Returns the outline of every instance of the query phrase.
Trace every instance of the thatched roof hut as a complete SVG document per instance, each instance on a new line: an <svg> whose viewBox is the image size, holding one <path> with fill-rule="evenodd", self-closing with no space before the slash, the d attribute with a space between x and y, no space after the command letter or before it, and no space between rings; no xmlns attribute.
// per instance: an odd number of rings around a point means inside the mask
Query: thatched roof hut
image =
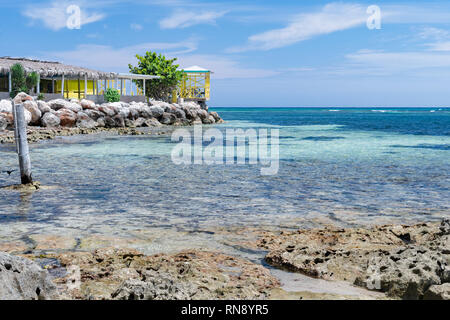
<svg viewBox="0 0 450 320"><path fill-rule="evenodd" d="M67 65L57 62L44 61L22 58L0 57L0 73L5 75L9 73L11 67L15 64L20 63L27 72L37 72L43 78L60 77L63 75L67 78L84 78L86 74L89 79L113 79L117 77L118 73L103 72L75 66Z"/></svg>

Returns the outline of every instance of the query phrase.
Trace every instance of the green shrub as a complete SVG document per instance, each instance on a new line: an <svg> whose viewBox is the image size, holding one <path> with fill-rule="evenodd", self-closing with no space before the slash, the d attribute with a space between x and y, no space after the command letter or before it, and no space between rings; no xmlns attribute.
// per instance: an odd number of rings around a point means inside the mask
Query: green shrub
<svg viewBox="0 0 450 320"><path fill-rule="evenodd" d="M120 100L120 94L118 90L112 88L108 88L105 93L104 96L106 101L109 102L119 102Z"/></svg>
<svg viewBox="0 0 450 320"><path fill-rule="evenodd" d="M33 72L28 75L26 74L25 70L21 64L17 63L18 64L13 65L10 70L11 74L11 79L12 85L10 97L13 98L19 93L22 92L29 94L32 89L37 85L39 76L36 72Z"/></svg>
<svg viewBox="0 0 450 320"><path fill-rule="evenodd" d="M37 100L44 100L45 98L44 94L43 93L39 93L38 98L37 96Z"/></svg>
<svg viewBox="0 0 450 320"><path fill-rule="evenodd" d="M130 72L134 74L153 75L161 76L159 79L154 79L151 81L146 81L146 96L156 100L169 101L172 93L177 87L178 84L182 79L184 73L178 70L179 65L175 64L177 60L176 58L172 59L166 59L166 57L160 54L153 52L146 52L145 56L136 55L138 62L138 66L129 65ZM134 81L141 90L143 90L143 80L136 80Z"/></svg>

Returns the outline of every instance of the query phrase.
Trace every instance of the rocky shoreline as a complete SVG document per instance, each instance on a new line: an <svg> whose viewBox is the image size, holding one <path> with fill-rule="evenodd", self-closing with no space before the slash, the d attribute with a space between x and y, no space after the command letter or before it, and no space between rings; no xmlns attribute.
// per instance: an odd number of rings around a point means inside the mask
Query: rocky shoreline
<svg viewBox="0 0 450 320"><path fill-rule="evenodd" d="M315 278L330 284L344 282L351 286L368 289L379 294L371 296L363 292L358 296L353 296L308 292L286 292L280 281L268 267L245 259L220 253L201 250L187 250L177 253L162 253L154 255L145 255L137 250L117 247L106 247L84 251L77 249L54 250L62 244L60 240L50 241L45 239L35 245L36 251L13 244L1 244L0 249L14 254L0 253L0 270L5 276L0 281L0 299L158 299L275 299L279 298L312 299L450 299L450 220L444 220L440 223L424 223L412 226L391 225L368 228L341 229L332 227L305 230L276 232L272 231L261 232L255 243L247 246L257 247L268 252L264 260L274 267L308 275L311 279Z"/></svg>
<svg viewBox="0 0 450 320"><path fill-rule="evenodd" d="M148 103L136 102L126 103L122 102L106 103L99 105L89 100L81 100L73 99L69 101L62 99L52 100L48 102L36 101L30 96L24 93L19 93L14 100L15 103L23 103L25 110L25 120L28 125L28 141L33 142L51 139L57 136L63 136L79 134L88 134L106 131L122 134L137 135L146 133L140 128L151 128L185 126L200 124L208 124L223 123L221 117L215 112L209 112L201 108L199 104L192 102L177 104L171 104L159 101L152 101ZM14 143L13 127L12 100L0 100L0 143Z"/></svg>

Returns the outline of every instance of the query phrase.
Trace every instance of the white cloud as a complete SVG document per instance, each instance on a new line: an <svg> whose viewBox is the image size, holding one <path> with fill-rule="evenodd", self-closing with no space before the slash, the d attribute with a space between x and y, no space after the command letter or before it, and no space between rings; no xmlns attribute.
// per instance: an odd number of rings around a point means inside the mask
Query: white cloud
<svg viewBox="0 0 450 320"><path fill-rule="evenodd" d="M122 48L114 48L110 46L100 45L81 45L70 51L50 52L39 58L46 60L54 60L69 64L81 66L103 71L124 72L128 72L128 64L136 64L135 54L143 55L147 51L154 51L163 53L169 58L178 57L177 64L184 68L194 65L199 65L214 71L213 78L218 79L264 78L274 76L280 73L276 71L266 69L250 68L227 56L192 54L197 48L197 44L195 40L186 40L186 41L174 43L144 43Z"/></svg>
<svg viewBox="0 0 450 320"><path fill-rule="evenodd" d="M185 41L173 43L143 43L132 46L119 48L103 45L79 45L74 50L53 52L46 53L45 59L56 60L65 63L106 71L123 72L128 72L128 63L132 64L136 62L135 54L144 55L146 51L166 52L167 54L176 55L186 54L196 50L197 46L196 40L189 39Z"/></svg>
<svg viewBox="0 0 450 320"><path fill-rule="evenodd" d="M172 15L160 21L159 24L162 29L166 29L185 28L195 25L202 24L215 24L217 19L225 15L228 11L202 11L198 12L194 11L187 11L177 10L172 13Z"/></svg>
<svg viewBox="0 0 450 320"><path fill-rule="evenodd" d="M429 49L432 51L450 51L450 41L445 41L443 42L439 42L431 44L428 44Z"/></svg>
<svg viewBox="0 0 450 320"><path fill-rule="evenodd" d="M215 73L211 76L216 79L242 79L265 78L278 75L280 72L268 69L250 68L243 65L237 61L226 56L214 55L202 55L190 55L180 56L179 59L180 67L185 68L194 65L200 65L201 67L208 68Z"/></svg>
<svg viewBox="0 0 450 320"><path fill-rule="evenodd" d="M79 6L81 10L81 26L102 20L105 16L103 13L88 12L87 5L82 1L71 1L73 2L65 1L54 1L46 5L39 3L28 6L22 14L32 19L32 21L40 21L48 28L55 31L65 28L67 25L67 21L70 16L66 11L69 6L74 4Z"/></svg>
<svg viewBox="0 0 450 320"><path fill-rule="evenodd" d="M247 46L231 48L229 52L238 52L250 50L268 50L288 46L299 42L304 41L316 36L327 34L352 28L361 25L367 21L367 16L365 8L359 5L338 3L331 3L322 8L319 12L296 15L286 27L278 29L271 30L258 34L249 37Z"/></svg>
<svg viewBox="0 0 450 320"><path fill-rule="evenodd" d="M441 72L443 68L450 68L450 54L431 52L383 52L362 51L346 56L353 65L354 68L361 68L375 72L387 74L391 74L403 72L408 72L420 70L424 70L437 69Z"/></svg>

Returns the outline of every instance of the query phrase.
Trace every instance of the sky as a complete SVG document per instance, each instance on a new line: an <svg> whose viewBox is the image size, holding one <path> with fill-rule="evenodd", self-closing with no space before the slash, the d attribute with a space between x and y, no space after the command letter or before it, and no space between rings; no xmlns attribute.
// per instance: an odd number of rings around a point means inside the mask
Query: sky
<svg viewBox="0 0 450 320"><path fill-rule="evenodd" d="M32 0L0 0L0 56L23 57L62 62L103 71L128 72L128 63L136 64L135 55L151 51L159 52L171 58L177 57L181 68L196 65L213 70L210 106L389 107L444 107L450 105L450 4L449 0L431 1L343 1L301 0L272 1L228 0L217 1L177 0ZM75 18L79 7L80 19Z"/></svg>

